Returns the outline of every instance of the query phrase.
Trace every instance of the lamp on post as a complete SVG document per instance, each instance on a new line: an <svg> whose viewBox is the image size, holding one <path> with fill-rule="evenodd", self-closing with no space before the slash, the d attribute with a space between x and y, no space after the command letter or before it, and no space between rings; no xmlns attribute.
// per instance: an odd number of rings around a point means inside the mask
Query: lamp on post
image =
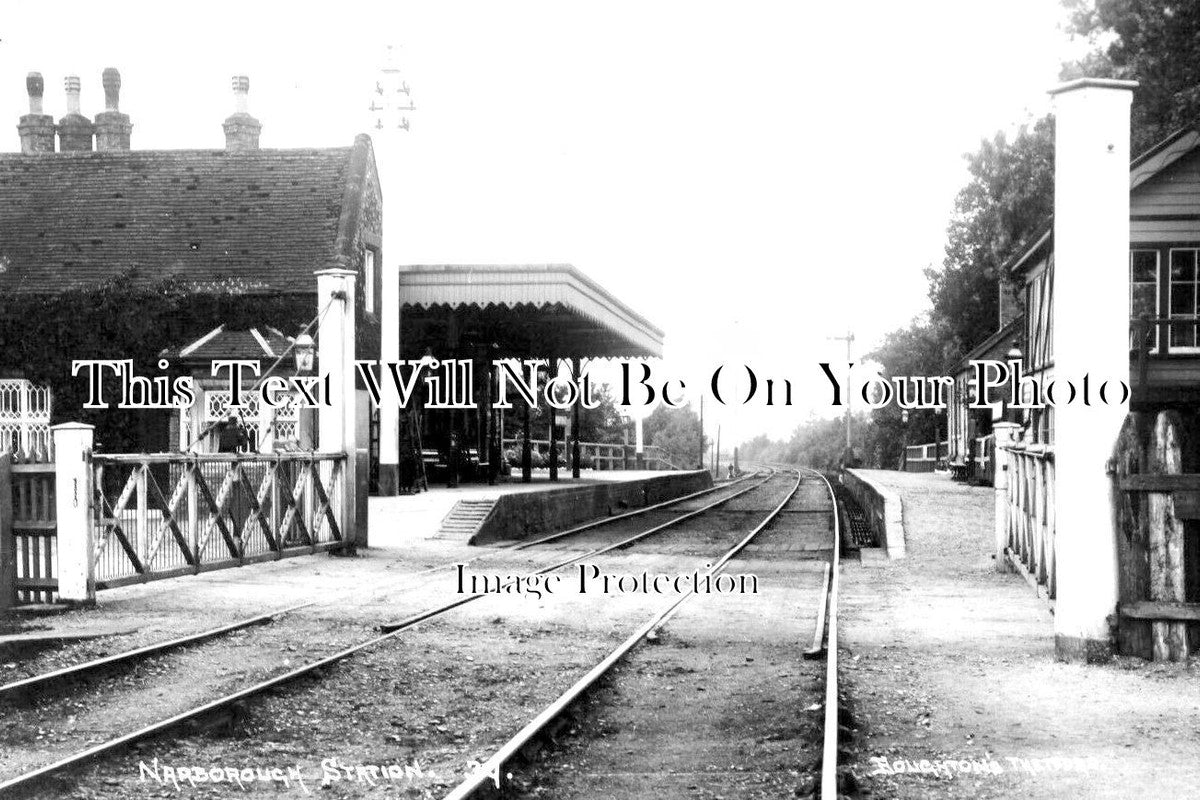
<svg viewBox="0 0 1200 800"><path fill-rule="evenodd" d="M902 428L902 451L900 463L900 471L906 471L908 439L908 430L909 414L907 409L902 409L900 417Z"/></svg>
<svg viewBox="0 0 1200 800"><path fill-rule="evenodd" d="M316 345L313 337L306 333L302 333L293 340L293 357L296 375L300 376L311 374L315 367ZM313 437L315 426L309 414L312 410L299 407L297 403L295 410L295 430L292 441L286 445L285 450L292 447L307 448L315 448ZM289 400L289 405L296 403L297 398L294 393Z"/></svg>
<svg viewBox="0 0 1200 800"><path fill-rule="evenodd" d="M306 333L301 333L294 341L294 356L296 371L299 376L309 373L313 370L315 358L315 343L312 337Z"/></svg>

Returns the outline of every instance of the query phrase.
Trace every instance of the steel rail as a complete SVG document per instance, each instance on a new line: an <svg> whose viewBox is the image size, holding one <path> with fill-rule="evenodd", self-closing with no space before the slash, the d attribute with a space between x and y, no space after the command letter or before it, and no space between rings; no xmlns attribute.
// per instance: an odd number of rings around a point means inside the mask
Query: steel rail
<svg viewBox="0 0 1200 800"><path fill-rule="evenodd" d="M804 658L814 660L820 658L824 651L825 622L831 577L831 571L830 562L825 562L823 571L822 588L820 596L812 644L804 653Z"/></svg>
<svg viewBox="0 0 1200 800"><path fill-rule="evenodd" d="M68 677L78 676L110 666L163 652L172 649L197 643L262 622L266 622L284 614L314 605L322 605L321 601L312 601L269 612L213 629L134 649L5 684L0 686L0 698ZM756 476L748 475L736 480L643 508L582 525L535 540L518 542L477 555L470 559L431 567L403 577L409 579L439 572L456 565L472 563L493 553L524 549L531 546L577 534L610 523L674 505L730 487ZM395 582L394 577L367 587L372 598ZM467 602L462 600L437 611L445 610ZM423 619L437 614L426 612Z"/></svg>
<svg viewBox="0 0 1200 800"><path fill-rule="evenodd" d="M279 609L214 628L103 657L0 685L0 698L13 694L26 692L31 689L59 680L82 675L106 667L155 654L179 647L197 643L258 624L269 622L282 615L313 605L316 601L304 603Z"/></svg>
<svg viewBox="0 0 1200 800"><path fill-rule="evenodd" d="M826 677L821 779L819 797L825 800L837 800L837 780L839 729L838 698L838 609L841 531L836 494L828 479L820 472L806 468L800 468L820 478L828 490L833 507L833 519L834 545L831 563L829 567L830 579L828 586L828 643L826 649Z"/></svg>
<svg viewBox="0 0 1200 800"><path fill-rule="evenodd" d="M547 574L585 559L627 547L639 541L731 501L768 483L775 476L772 474L760 482L661 524L611 544L579 554L529 573L531 576ZM426 619L441 612L487 596L490 593L475 593L451 602L443 606L421 612L417 615L395 622L381 624L378 629L386 633L397 626L410 624L417 617ZM503 586L511 586L517 579L513 578Z"/></svg>
<svg viewBox="0 0 1200 800"><path fill-rule="evenodd" d="M487 595L475 594L420 613L401 621L380 626L381 635L348 647L335 653L201 705L88 748L54 762L0 783L0 795L11 789L25 787L38 780L72 767L96 757L171 729L180 724L278 687L321 668L335 663L397 636L414 625ZM726 503L763 485L772 479L773 474L760 482L641 534L545 568L541 572L557 569L579 560L624 546L719 505Z"/></svg>
<svg viewBox="0 0 1200 800"><path fill-rule="evenodd" d="M696 593L694 587L648 620L506 742L484 763L446 796L443 800L467 800L474 797L476 793L485 790L489 781L499 790L504 774L504 766L548 725L559 716L623 657L652 632L660 628L676 614L682 605ZM705 573L705 577L711 577L723 571L728 562L733 558L773 520L796 493L803 479L797 470L796 482L782 502L771 511L758 526L735 545Z"/></svg>
<svg viewBox="0 0 1200 800"><path fill-rule="evenodd" d="M504 548L518 550L523 549L572 535L625 519L674 505L736 485L758 475L756 474L738 477L736 480L713 486L684 496L588 523L563 531L532 540L519 542Z"/></svg>
<svg viewBox="0 0 1200 800"><path fill-rule="evenodd" d="M468 559L429 567L403 577L407 579L417 578L445 570L460 564L470 564L495 554L525 549L540 544L580 533L616 522L675 505L734 486L761 474L760 473L748 474L731 481L650 506L597 520L533 540L513 542L499 547L491 548ZM385 582L381 582L371 589L383 586Z"/></svg>

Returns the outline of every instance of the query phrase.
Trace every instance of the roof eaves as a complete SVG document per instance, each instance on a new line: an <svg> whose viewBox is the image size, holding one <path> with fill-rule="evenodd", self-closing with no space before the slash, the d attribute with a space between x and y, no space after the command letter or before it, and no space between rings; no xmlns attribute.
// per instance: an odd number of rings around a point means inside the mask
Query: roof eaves
<svg viewBox="0 0 1200 800"><path fill-rule="evenodd" d="M374 156L370 137L366 134L360 134L356 136L344 179L342 203L334 248L333 257L342 267L350 267L354 262L353 250L355 238L365 203L366 183L370 166L373 162Z"/></svg>

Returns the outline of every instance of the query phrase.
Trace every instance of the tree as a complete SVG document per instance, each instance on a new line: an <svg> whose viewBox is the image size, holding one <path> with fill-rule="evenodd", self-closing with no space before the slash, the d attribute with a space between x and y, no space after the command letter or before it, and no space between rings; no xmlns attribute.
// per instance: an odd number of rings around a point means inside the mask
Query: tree
<svg viewBox="0 0 1200 800"><path fill-rule="evenodd" d="M702 434L699 417L689 404L679 408L675 408L659 405L643 422L643 433L646 444L660 447L666 451L667 456L677 467L688 468L700 463L703 455Z"/></svg>
<svg viewBox="0 0 1200 800"><path fill-rule="evenodd" d="M946 338L933 323L916 319L906 328L899 329L886 335L883 343L866 357L885 366L885 377L920 376L935 376L945 374L949 364L954 363L949 356ZM902 420L902 410L894 403L881 408L872 410L870 418L871 423L864 433L865 445L864 459L882 468L894 468L899 464L903 445L928 442L934 439L936 426L932 411L910 411L907 426Z"/></svg>
<svg viewBox="0 0 1200 800"><path fill-rule="evenodd" d="M1066 79L1083 76L1130 79L1139 81L1132 108L1132 149L1137 154L1177 129L1196 122L1200 115L1200 6L1192 2L1164 2L1160 0L1065 0L1065 5L1071 12L1070 31L1098 43L1105 36L1112 39L1081 61L1063 65L1062 77Z"/></svg>
<svg viewBox="0 0 1200 800"><path fill-rule="evenodd" d="M1021 128L1011 142L1002 132L982 142L978 151L966 156L971 177L966 186L959 192L947 232L946 255L941 269L927 269L932 324L947 335L946 364L957 360L999 328L999 291L1013 291L1000 267L1046 222L1053 208L1053 118L1045 117Z"/></svg>
<svg viewBox="0 0 1200 800"><path fill-rule="evenodd" d="M628 428L615 404L610 387L606 384L601 384L598 388L594 388L592 399L598 403L596 408L581 408L579 413L580 427L579 437L581 441L607 444L623 442L623 432Z"/></svg>

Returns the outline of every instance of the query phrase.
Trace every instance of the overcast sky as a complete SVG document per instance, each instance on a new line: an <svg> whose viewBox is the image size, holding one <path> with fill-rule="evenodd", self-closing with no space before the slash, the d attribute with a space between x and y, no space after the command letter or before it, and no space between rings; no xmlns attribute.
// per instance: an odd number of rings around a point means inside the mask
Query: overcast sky
<svg viewBox="0 0 1200 800"><path fill-rule="evenodd" d="M827 388L816 362L844 358L844 344L826 339L853 327L860 352L928 307L922 269L941 260L946 222L965 173L962 156L982 138L1045 112L1061 59L1079 50L1060 29L1063 14L1057 0L911 2L409 2L124 4L8 1L0 25L0 103L13 123L3 148L17 150L16 120L26 109L24 75L34 69L46 76L48 114L63 115L62 77L81 75L85 115L103 110L100 70L115 65L123 74L122 109L133 117L133 148L222 147L221 121L233 110L228 77L239 72L251 76L251 110L263 123L263 147L347 145L366 125L365 109L385 41L396 43L415 105L409 132L375 137L380 153L396 153L384 187L389 263L568 262L583 270L668 333L663 375L688 378L698 391L716 365L750 363L762 377L791 378L796 387L794 408L705 409L729 442L763 432L782 437L813 410L829 415Z"/></svg>

